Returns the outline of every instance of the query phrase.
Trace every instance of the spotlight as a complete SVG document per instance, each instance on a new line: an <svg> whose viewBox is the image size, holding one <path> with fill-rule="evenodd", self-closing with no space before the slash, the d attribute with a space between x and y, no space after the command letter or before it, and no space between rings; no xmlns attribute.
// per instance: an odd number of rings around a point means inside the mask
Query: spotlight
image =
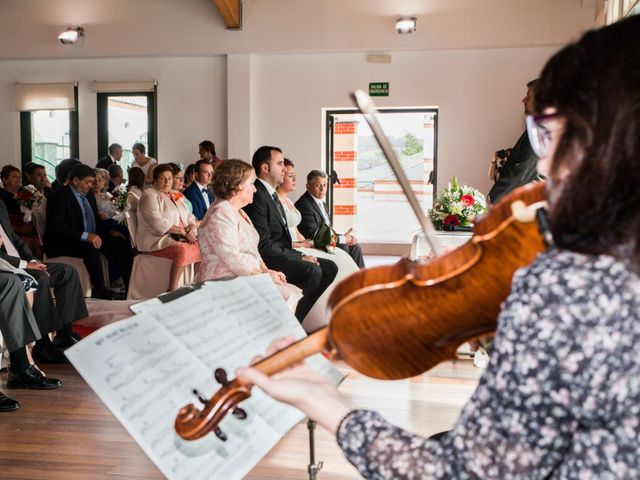
<svg viewBox="0 0 640 480"><path fill-rule="evenodd" d="M409 34L415 32L416 30L417 17L399 17L396 22L396 30L398 34Z"/></svg>
<svg viewBox="0 0 640 480"><path fill-rule="evenodd" d="M76 27L69 27L58 36L58 38L63 45L69 45L76 44L84 35L84 28L80 26Z"/></svg>

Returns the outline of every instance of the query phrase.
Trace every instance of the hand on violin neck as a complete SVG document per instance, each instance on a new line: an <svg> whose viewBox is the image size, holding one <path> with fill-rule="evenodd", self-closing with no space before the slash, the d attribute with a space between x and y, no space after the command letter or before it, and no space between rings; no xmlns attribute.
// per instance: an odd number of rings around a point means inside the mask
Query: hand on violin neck
<svg viewBox="0 0 640 480"><path fill-rule="evenodd" d="M236 376L240 381L249 383L259 387L266 393L275 399L289 404L303 411L306 415L331 432L335 434L341 421L353 408L350 402L338 392L336 388L328 382L326 378L309 368L303 363L299 363L271 376L267 375L254 367L241 368L236 371ZM274 340L268 349L266 354L270 355L291 345L296 340L291 337ZM255 357L253 363L260 361L262 357Z"/></svg>

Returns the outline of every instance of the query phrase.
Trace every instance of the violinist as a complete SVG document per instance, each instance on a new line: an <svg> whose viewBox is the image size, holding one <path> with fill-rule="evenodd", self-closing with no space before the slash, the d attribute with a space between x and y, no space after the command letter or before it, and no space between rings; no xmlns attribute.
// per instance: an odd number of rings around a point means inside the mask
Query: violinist
<svg viewBox="0 0 640 480"><path fill-rule="evenodd" d="M336 435L343 452L365 478L502 478L640 478L640 358L635 350L640 341L640 61L640 15L585 34L581 40L561 50L545 66L536 89L535 114L526 119L532 145L540 159L538 170L548 178L549 224L556 244L514 275L511 292L500 313L491 362L452 430L436 439L421 438L391 425L375 412L355 409L336 389L301 364L268 378L252 367L238 370L237 377L256 385L275 398L294 405ZM289 344L291 340L274 341L273 352Z"/></svg>

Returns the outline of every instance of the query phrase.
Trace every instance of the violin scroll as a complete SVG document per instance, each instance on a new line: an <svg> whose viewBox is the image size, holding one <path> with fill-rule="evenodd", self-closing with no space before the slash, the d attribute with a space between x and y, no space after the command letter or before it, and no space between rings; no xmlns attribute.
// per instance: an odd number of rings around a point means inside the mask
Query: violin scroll
<svg viewBox="0 0 640 480"><path fill-rule="evenodd" d="M216 379L222 386L211 399L207 400L195 389L193 393L203 405L202 410L191 403L181 408L176 417L174 426L178 435L186 440L196 440L213 431L219 439L226 441L227 437L219 428L219 424L230 411L237 418L242 420L247 417L247 413L242 409L238 407L239 403L250 397L252 385L245 384L236 379L232 381L228 381L225 369L217 368L214 375Z"/></svg>

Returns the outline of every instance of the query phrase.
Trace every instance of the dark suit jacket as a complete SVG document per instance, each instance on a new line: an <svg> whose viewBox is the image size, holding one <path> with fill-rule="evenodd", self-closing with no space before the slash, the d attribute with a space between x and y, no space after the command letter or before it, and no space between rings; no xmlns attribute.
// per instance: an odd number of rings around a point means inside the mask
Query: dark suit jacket
<svg viewBox="0 0 640 480"><path fill-rule="evenodd" d="M80 256L83 248L81 237L85 229L82 211L74 194L69 186L65 186L52 192L47 200L46 217L46 226L43 241L45 251L48 257L67 256ZM93 195L88 195L87 198L93 210L96 228L101 225L97 214L97 204Z"/></svg>
<svg viewBox="0 0 640 480"><path fill-rule="evenodd" d="M315 232L325 220L318 204L309 192L305 192L295 203L295 207L300 211L302 218L300 224L298 225L298 229L306 239L312 239Z"/></svg>
<svg viewBox="0 0 640 480"><path fill-rule="evenodd" d="M202 220L207 211L207 207L204 201L199 185L194 181L191 185L184 190L184 195L188 198L191 203L193 207L193 214L198 220ZM209 198L210 205L213 204L214 199L215 199L213 194L208 187L207 190L207 194Z"/></svg>
<svg viewBox="0 0 640 480"><path fill-rule="evenodd" d="M95 168L99 168L108 169L108 167L114 163L110 156L106 155L99 160Z"/></svg>
<svg viewBox="0 0 640 480"><path fill-rule="evenodd" d="M540 179L537 169L538 158L531 146L526 129L514 146L511 153L500 171L499 178L493 186L488 195L492 204L496 203L505 195L518 187L535 180Z"/></svg>
<svg viewBox="0 0 640 480"><path fill-rule="evenodd" d="M15 232L12 227L7 209L4 202L0 201L0 223L3 229L18 252L20 257L9 256L7 253L0 249L0 257L8 262L15 267L18 267L21 259L28 261L35 261L36 259L30 249L24 242Z"/></svg>
<svg viewBox="0 0 640 480"><path fill-rule="evenodd" d="M14 199L14 194L3 188L0 188L0 198L4 203L7 210L9 214L20 214L19 203Z"/></svg>
<svg viewBox="0 0 640 480"><path fill-rule="evenodd" d="M254 195L252 203L244 207L244 210L250 218L260 237L258 248L260 254L265 260L270 257L283 257L289 259L301 260L302 253L292 249L292 240L288 228L279 211L273 199L269 194L265 186L257 179L254 184L257 190Z"/></svg>

